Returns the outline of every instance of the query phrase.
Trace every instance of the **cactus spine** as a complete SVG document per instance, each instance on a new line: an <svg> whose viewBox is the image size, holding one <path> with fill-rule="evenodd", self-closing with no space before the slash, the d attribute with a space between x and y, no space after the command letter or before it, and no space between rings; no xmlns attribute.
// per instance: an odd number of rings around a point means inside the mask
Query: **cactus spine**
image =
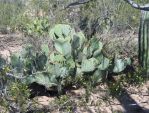
<svg viewBox="0 0 149 113"><path fill-rule="evenodd" d="M141 66L145 69L147 75L148 73L149 75L149 11L142 11L142 15L140 24L139 35L139 61Z"/></svg>

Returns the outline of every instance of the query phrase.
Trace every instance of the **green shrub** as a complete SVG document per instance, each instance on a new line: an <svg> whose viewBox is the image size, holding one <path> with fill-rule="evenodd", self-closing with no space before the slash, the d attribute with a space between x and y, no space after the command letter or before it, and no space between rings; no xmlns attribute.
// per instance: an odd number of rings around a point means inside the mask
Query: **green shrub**
<svg viewBox="0 0 149 113"><path fill-rule="evenodd" d="M29 104L29 100L30 92L27 86L28 85L23 84L19 82L14 82L10 83L10 84L7 89L7 94L6 94L1 97L0 98L0 103L1 101L0 106L1 106L6 110L4 111L11 112L26 112L30 106L29 106L28 102Z"/></svg>
<svg viewBox="0 0 149 113"><path fill-rule="evenodd" d="M3 67L1 64L0 71L0 86L1 84L0 91L0 96L1 94L0 101L0 106L2 106L6 113L7 112L26 112L29 107L29 102L30 90L29 90L27 85L23 83L22 82L19 77L19 79L17 79L17 78L19 74L19 73L14 72L16 71L10 70L12 69L11 66L10 66L5 63L5 65L3 62ZM2 60L2 59L0 60L1 62ZM18 66L20 65L15 65ZM17 64L16 62L15 64ZM13 71L13 73L11 72Z"/></svg>
<svg viewBox="0 0 149 113"><path fill-rule="evenodd" d="M48 18L35 18L35 19L30 22L30 23L26 25L26 31L24 31L28 34L26 35L32 36L37 38L42 36L47 33L48 33L50 25L49 26L49 22Z"/></svg>

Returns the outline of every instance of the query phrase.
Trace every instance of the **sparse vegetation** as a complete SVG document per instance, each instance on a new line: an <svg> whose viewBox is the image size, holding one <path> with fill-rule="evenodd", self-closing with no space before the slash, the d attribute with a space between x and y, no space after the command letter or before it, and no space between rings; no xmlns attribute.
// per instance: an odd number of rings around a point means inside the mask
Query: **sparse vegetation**
<svg viewBox="0 0 149 113"><path fill-rule="evenodd" d="M57 112L67 112L72 113L83 108L87 111L93 106L97 108L95 112L102 112L102 103L106 103L106 106L111 106L111 99L119 99L122 95L126 95L128 87L132 87L136 86L139 87L149 80L144 76L146 73L145 69L137 62L138 58L136 58L138 49L138 44L131 39L120 39L116 41L118 39L111 37L126 31L133 32L132 34L138 33L137 31L139 24L140 11L134 9L122 0L92 0L83 4L76 5L72 4L73 0L59 0L55 1L51 0L33 0L29 1L19 0L9 1L0 1L0 33L12 33L19 32L23 34L23 41L22 49L11 54L7 59L0 55L0 112L17 113L40 112L47 112L54 111L55 107ZM40 89L36 88L37 86L45 88L45 92L41 92L43 96L49 96L55 100L50 103L45 106L39 103L38 98L40 95ZM149 1L147 0L142 1L136 0L136 3L146 3ZM141 44L141 48L147 40L146 38ZM147 65L147 59L146 57L144 64ZM142 50L140 55L144 54L144 50ZM145 35L149 32L142 31ZM77 93L75 91L82 89ZM144 56L148 56L146 52ZM34 97L37 97L35 102ZM110 111L115 112L115 109ZM33 90L36 89L37 93ZM32 85L36 83L36 86Z"/></svg>

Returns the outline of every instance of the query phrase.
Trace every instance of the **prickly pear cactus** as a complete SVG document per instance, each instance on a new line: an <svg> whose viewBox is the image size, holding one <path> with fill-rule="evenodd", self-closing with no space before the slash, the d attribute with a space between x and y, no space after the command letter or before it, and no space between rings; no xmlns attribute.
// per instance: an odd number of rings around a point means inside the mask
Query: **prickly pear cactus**
<svg viewBox="0 0 149 113"><path fill-rule="evenodd" d="M50 51L47 44L42 45L41 48L42 52L31 55L29 54L25 61L26 66L26 70L30 70L29 71L26 81L29 84L35 82L41 85L43 85L47 88L54 87L56 86L58 91L61 91L62 87L66 85L65 83L67 82L67 78L71 77L74 78L79 75L83 77L90 77L93 84L99 83L109 70L115 73L117 73L121 72L125 69L127 65L130 65L130 59L120 59L116 57L115 58L115 62L111 64L111 63L110 59L104 56L103 51L103 44L96 38L95 37L88 39L84 36L83 32L76 32L71 26L63 24L58 24L50 30L49 34L53 44L54 44L54 48L53 46L54 51ZM34 52L30 52L28 53L32 53ZM112 66L112 70L110 70L111 68Z"/></svg>
<svg viewBox="0 0 149 113"><path fill-rule="evenodd" d="M139 36L139 61L141 65L145 70L147 75L149 74L149 11L142 11L142 16L140 25Z"/></svg>
<svg viewBox="0 0 149 113"><path fill-rule="evenodd" d="M74 30L68 25L60 24L56 25L52 30L51 28L49 35L50 33L50 38L52 38L52 40L53 40L56 51L60 52L59 53L64 55L65 56L70 56L71 54L71 46L70 42L72 38Z"/></svg>

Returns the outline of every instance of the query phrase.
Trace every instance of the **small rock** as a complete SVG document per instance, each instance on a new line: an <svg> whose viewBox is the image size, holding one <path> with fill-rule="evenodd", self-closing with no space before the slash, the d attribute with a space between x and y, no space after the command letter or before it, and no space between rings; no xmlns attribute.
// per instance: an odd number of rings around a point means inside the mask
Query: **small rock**
<svg viewBox="0 0 149 113"><path fill-rule="evenodd" d="M37 102L40 104L45 105L43 106L48 106L50 102L54 101L54 98L49 97L45 96L39 96L41 97L36 97Z"/></svg>

